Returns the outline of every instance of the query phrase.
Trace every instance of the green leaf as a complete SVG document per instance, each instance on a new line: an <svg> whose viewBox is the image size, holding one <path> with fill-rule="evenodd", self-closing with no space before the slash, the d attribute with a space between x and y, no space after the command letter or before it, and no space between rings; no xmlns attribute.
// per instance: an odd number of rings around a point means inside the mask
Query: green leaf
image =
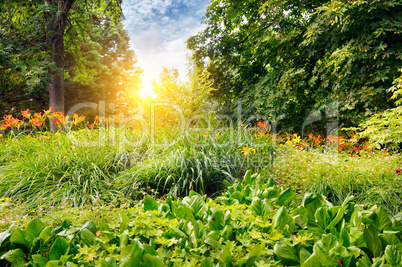
<svg viewBox="0 0 402 267"><path fill-rule="evenodd" d="M117 265L116 261L114 257L109 257L105 259L101 259L99 267L117 267Z"/></svg>
<svg viewBox="0 0 402 267"><path fill-rule="evenodd" d="M1 233L0 234L0 248L5 247L6 247L6 244L10 242L10 238L12 234L10 231L7 230Z"/></svg>
<svg viewBox="0 0 402 267"><path fill-rule="evenodd" d="M46 244L46 243L52 236L52 228L50 227L45 227L41 232L39 236L40 239L42 239L44 244Z"/></svg>
<svg viewBox="0 0 402 267"><path fill-rule="evenodd" d="M388 227L392 226L392 222L387 213L381 206L376 212L372 214L371 219L374 221L375 225L379 231L381 231Z"/></svg>
<svg viewBox="0 0 402 267"><path fill-rule="evenodd" d="M80 233L81 239L84 243L85 244L89 247L90 247L94 244L96 236L91 231L86 228L84 228Z"/></svg>
<svg viewBox="0 0 402 267"><path fill-rule="evenodd" d="M276 243L274 247L274 251L276 256L278 260L280 260L282 265L289 266L299 265L300 261L298 256L298 252L292 247L286 244L282 243Z"/></svg>
<svg viewBox="0 0 402 267"><path fill-rule="evenodd" d="M25 238L25 232L19 229L16 229L11 236L10 240L11 242L12 243L22 245L29 249L30 248L30 244Z"/></svg>
<svg viewBox="0 0 402 267"><path fill-rule="evenodd" d="M402 263L402 255L398 248L394 245L388 245L385 249L385 259L387 262L387 264L389 264L393 266L400 266Z"/></svg>
<svg viewBox="0 0 402 267"><path fill-rule="evenodd" d="M277 199L277 203L279 206L283 206L294 198L295 195L292 189L290 188L289 188L280 193L280 194Z"/></svg>
<svg viewBox="0 0 402 267"><path fill-rule="evenodd" d="M25 266L26 262L25 258L25 254L22 250L18 248L19 249L12 250L3 255L2 258L12 263L12 266L17 266L15 267L21 266Z"/></svg>
<svg viewBox="0 0 402 267"><path fill-rule="evenodd" d="M382 253L382 246L381 241L378 235L376 228L372 225L368 225L364 230L363 237L367 247L371 253L374 258L379 257Z"/></svg>
<svg viewBox="0 0 402 267"><path fill-rule="evenodd" d="M82 226L80 230L82 231L83 229L87 229L91 231L94 234L96 234L97 230L96 224L90 221L87 222Z"/></svg>
<svg viewBox="0 0 402 267"><path fill-rule="evenodd" d="M40 220L36 218L29 222L29 223L25 231L25 238L31 243L36 238L40 236L40 234L45 227L45 226Z"/></svg>
<svg viewBox="0 0 402 267"><path fill-rule="evenodd" d="M32 255L33 262L39 266L39 267L43 267L47 264L48 260L47 258L42 256L43 255L37 254L36 255Z"/></svg>
<svg viewBox="0 0 402 267"><path fill-rule="evenodd" d="M210 259L212 258L205 258L201 260L202 267L215 267L214 263L213 265L213 260Z"/></svg>
<svg viewBox="0 0 402 267"><path fill-rule="evenodd" d="M120 256L120 260L121 262L120 267L124 267L139 266L140 263L143 257L144 251L143 249L138 246L138 244L134 244L134 245L125 246L121 251Z"/></svg>
<svg viewBox="0 0 402 267"><path fill-rule="evenodd" d="M160 259L155 256L149 255L150 254L145 254L143 258L143 264L142 262L141 266L148 267L164 267L165 265Z"/></svg>
<svg viewBox="0 0 402 267"><path fill-rule="evenodd" d="M252 175L251 175L252 173L249 169L245 174L243 178L242 183L245 185L251 185L252 183L252 178L251 180Z"/></svg>
<svg viewBox="0 0 402 267"><path fill-rule="evenodd" d="M53 261L48 261L46 265L44 266L47 267L57 267L62 266L61 262L58 260L51 260Z"/></svg>
<svg viewBox="0 0 402 267"><path fill-rule="evenodd" d="M250 206L251 212L252 210L253 215L257 216L261 216L264 220L266 220L271 212L271 207L267 199L262 200L257 198L255 199L254 199Z"/></svg>
<svg viewBox="0 0 402 267"><path fill-rule="evenodd" d="M51 247L49 251L49 260L53 261L54 260L60 260L61 256L66 255L69 251L70 248L67 240L61 237L57 237L55 241Z"/></svg>
<svg viewBox="0 0 402 267"><path fill-rule="evenodd" d="M293 219L288 213L286 209L287 208L281 207L276 213L273 217L272 222L273 220L273 225L274 229L277 229L283 231L288 225L289 232L293 232L295 225L295 223Z"/></svg>
<svg viewBox="0 0 402 267"><path fill-rule="evenodd" d="M212 211L212 213L208 219L209 221L208 223L211 230L219 231L223 230L223 229L225 225L225 215L223 211L219 209L211 209Z"/></svg>
<svg viewBox="0 0 402 267"><path fill-rule="evenodd" d="M145 211L154 210L158 210L158 206L159 208L157 201L152 197L148 195L144 198L144 209Z"/></svg>

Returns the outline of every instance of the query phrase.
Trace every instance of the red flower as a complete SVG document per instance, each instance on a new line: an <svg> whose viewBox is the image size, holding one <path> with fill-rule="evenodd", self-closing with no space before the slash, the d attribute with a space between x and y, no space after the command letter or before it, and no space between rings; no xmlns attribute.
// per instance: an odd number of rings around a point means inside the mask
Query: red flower
<svg viewBox="0 0 402 267"><path fill-rule="evenodd" d="M29 119L31 115L29 111L29 109L28 109L24 111L21 111L23 117L27 118L28 119Z"/></svg>
<svg viewBox="0 0 402 267"><path fill-rule="evenodd" d="M5 130L10 126L6 124L2 124L0 127L2 130Z"/></svg>
<svg viewBox="0 0 402 267"><path fill-rule="evenodd" d="M91 129L94 127L94 123L90 124L88 124L88 128Z"/></svg>
<svg viewBox="0 0 402 267"><path fill-rule="evenodd" d="M395 170L395 173L398 175L400 175L402 170L402 168L397 168L399 169Z"/></svg>

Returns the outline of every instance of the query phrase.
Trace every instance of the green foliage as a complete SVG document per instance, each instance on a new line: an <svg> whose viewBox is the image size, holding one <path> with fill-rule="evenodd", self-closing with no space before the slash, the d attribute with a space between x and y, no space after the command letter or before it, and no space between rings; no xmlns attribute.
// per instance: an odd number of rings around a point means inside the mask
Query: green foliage
<svg viewBox="0 0 402 267"><path fill-rule="evenodd" d="M28 108L37 111L49 108L48 95L48 85L54 76L65 74L65 88L60 89L70 96L67 103L68 108L82 101L97 101L107 99L112 102L118 102L115 112L127 111L132 91L136 89L139 83L140 70L132 66L137 62L134 52L130 50L128 36L121 23L122 19L121 0L103 1L80 1L70 0L21 2L21 1L5 0L0 5L0 113L15 113ZM65 47L53 43L60 38ZM68 19L63 23L64 12ZM56 57L63 60L56 63ZM71 6L68 10L62 9ZM60 20L57 24L52 22Z"/></svg>
<svg viewBox="0 0 402 267"><path fill-rule="evenodd" d="M203 106L213 90L209 72L205 70L194 69L190 70L189 76L190 82L183 82L179 80L179 72L175 69L170 69L163 67L162 71L158 79L152 82L153 91L156 95L156 97L152 99L147 99L144 101L144 109L149 109L149 101L163 103L167 103L167 105L160 105L155 110L155 114L154 116L158 123L164 125L176 125L185 119L193 123L197 123L197 119L203 116ZM146 115L152 116L150 113Z"/></svg>
<svg viewBox="0 0 402 267"><path fill-rule="evenodd" d="M301 204L292 209L290 205L279 205L278 201L282 198L281 203L291 203L294 197L285 190L273 187L273 180L265 180L261 176L247 172L242 180L238 179L226 189L222 196L212 199L193 192L183 199L173 199L168 195L165 200L155 200L148 196L146 201L122 212L111 211L115 219L106 223L101 220L97 225L90 221L81 227L76 227L65 221L56 227L47 227L37 219L32 220L24 229L18 228L0 232L0 265L5 266L20 266L28 264L42 266L64 265L69 266L265 266L358 266L397 266L401 264L402 238L402 223L400 214L391 218L383 209L375 207L365 209L354 203L354 197L349 197L339 206L334 206L319 194L306 194Z"/></svg>
<svg viewBox="0 0 402 267"><path fill-rule="evenodd" d="M188 47L195 52L193 58L197 65L207 68L214 80L214 86L217 90L215 95L228 103L241 99L248 115L263 114L274 118L282 114L287 116L280 122L281 130L300 132L303 122L312 111L339 100L340 121L345 125L356 124L365 116L389 107L387 91L398 76L398 71L401 67L401 32L400 27L402 4L398 1L385 2L380 0L370 1L265 1L237 2L222 0L215 0L210 3L205 18L206 29L188 40Z"/></svg>
<svg viewBox="0 0 402 267"><path fill-rule="evenodd" d="M401 200L402 189L400 185L402 181L401 176L396 172L402 165L402 158L400 155L383 151L369 152L352 156L341 153L334 153L330 151L323 153L313 149L305 150L284 147L277 152L276 160L270 169L270 173L275 180L284 187L292 187L299 197L306 192L320 193L325 196L334 204L339 205L350 195L354 195L357 203L367 205L377 205L383 207L390 213L397 213L402 211Z"/></svg>
<svg viewBox="0 0 402 267"><path fill-rule="evenodd" d="M377 148L384 146L390 149L398 149L400 144L402 143L402 108L401 104L402 98L398 100L402 93L402 75L397 79L395 80L394 85L391 89L393 93L392 99L396 100L397 107L375 114L363 123L359 125L360 135L365 138L369 140L371 144Z"/></svg>

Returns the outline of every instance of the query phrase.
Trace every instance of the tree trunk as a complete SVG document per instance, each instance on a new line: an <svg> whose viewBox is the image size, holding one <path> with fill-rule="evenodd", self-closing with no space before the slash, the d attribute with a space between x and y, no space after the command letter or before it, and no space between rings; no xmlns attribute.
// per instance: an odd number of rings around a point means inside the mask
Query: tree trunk
<svg viewBox="0 0 402 267"><path fill-rule="evenodd" d="M52 53L51 57L54 62L57 69L53 74L52 80L49 84L49 105L56 111L64 112L64 67L65 63L64 58L64 33L66 26L68 13L76 0L59 0L55 3L58 7L58 12L54 16L49 19L47 30L47 44L51 49ZM53 1L49 1L50 3L54 3Z"/></svg>

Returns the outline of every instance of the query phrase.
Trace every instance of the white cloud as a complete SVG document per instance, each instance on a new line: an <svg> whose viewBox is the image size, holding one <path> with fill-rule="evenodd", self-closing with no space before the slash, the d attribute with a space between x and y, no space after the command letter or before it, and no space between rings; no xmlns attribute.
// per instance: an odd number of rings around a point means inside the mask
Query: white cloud
<svg viewBox="0 0 402 267"><path fill-rule="evenodd" d="M186 56L187 52L185 43L186 39L203 29L206 26L201 25L201 21L207 6L209 0L123 0L123 10L125 17L125 26L131 38L131 45L138 56L139 61L138 65L144 69L144 82L148 82L155 78L159 75L162 66L178 68L180 75L183 80L187 73L186 66Z"/></svg>

